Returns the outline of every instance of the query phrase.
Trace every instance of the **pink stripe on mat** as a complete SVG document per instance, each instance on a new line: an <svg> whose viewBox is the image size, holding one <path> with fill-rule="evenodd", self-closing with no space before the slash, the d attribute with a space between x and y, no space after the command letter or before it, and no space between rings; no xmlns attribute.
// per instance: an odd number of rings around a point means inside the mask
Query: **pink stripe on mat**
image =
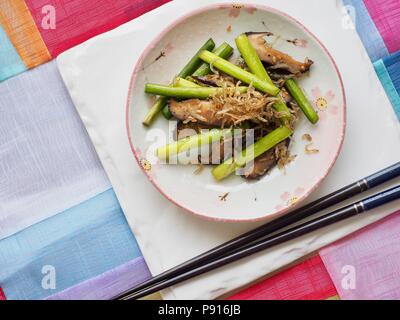
<svg viewBox="0 0 400 320"><path fill-rule="evenodd" d="M6 297L1 287L0 288L0 300L6 300Z"/></svg>
<svg viewBox="0 0 400 320"><path fill-rule="evenodd" d="M291 268L252 286L232 296L227 300L323 300L334 297L337 293L320 257L315 256Z"/></svg>
<svg viewBox="0 0 400 320"><path fill-rule="evenodd" d="M364 0L365 5L374 21L376 26L381 34L390 53L393 53L400 50L400 0Z"/></svg>
<svg viewBox="0 0 400 320"><path fill-rule="evenodd" d="M25 0L28 6L45 43L54 58L64 51L81 43L95 36L110 30L164 4L171 0L104 0L100 1L96 0ZM55 28L49 28L51 15L51 8L54 8L55 16Z"/></svg>
<svg viewBox="0 0 400 320"><path fill-rule="evenodd" d="M383 220L365 228L354 234L321 250L320 254L341 298L346 300L363 299L400 299L400 211Z"/></svg>

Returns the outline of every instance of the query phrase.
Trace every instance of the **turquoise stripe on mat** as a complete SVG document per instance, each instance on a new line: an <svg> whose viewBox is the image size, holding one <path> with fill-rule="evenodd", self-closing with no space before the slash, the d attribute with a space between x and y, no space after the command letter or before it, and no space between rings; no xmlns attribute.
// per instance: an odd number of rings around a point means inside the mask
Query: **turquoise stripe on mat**
<svg viewBox="0 0 400 320"><path fill-rule="evenodd" d="M141 256L141 252L121 210L114 192L111 189L77 206L65 211L60 214L32 226L12 236L0 241L0 285L3 289L8 299L42 299L106 272ZM55 269L55 289L43 288L42 281L45 276L42 272L45 265Z"/></svg>
<svg viewBox="0 0 400 320"><path fill-rule="evenodd" d="M388 96L397 115L400 121L400 97L398 92L395 87L389 74L383 61L384 60L378 60L378 61L374 63L374 66L377 74Z"/></svg>
<svg viewBox="0 0 400 320"><path fill-rule="evenodd" d="M25 66L3 28L0 25L0 82L6 79L22 72L27 71Z"/></svg>
<svg viewBox="0 0 400 320"><path fill-rule="evenodd" d="M359 35L372 61L376 61L380 59L389 55L388 50L380 34L367 9L363 1L364 0L343 0L343 4L347 6L347 10L355 21L356 28Z"/></svg>

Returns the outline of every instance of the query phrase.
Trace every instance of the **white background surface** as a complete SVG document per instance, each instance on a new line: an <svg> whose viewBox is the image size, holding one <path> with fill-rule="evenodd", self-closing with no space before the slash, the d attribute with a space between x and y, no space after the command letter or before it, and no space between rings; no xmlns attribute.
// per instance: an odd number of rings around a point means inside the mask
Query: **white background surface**
<svg viewBox="0 0 400 320"><path fill-rule="evenodd" d="M130 151L125 126L125 107L130 77L136 61L144 48L160 31L178 17L194 8L206 5L215 1L182 1L176 0L112 31L97 37L62 54L58 59L60 71L111 181L152 273L157 274L256 226L252 224L215 223L194 217L168 203L151 185L140 170ZM286 12L301 21L325 44L335 59L342 74L347 94L348 110L348 122L346 139L342 153L331 174L310 200L314 199L400 160L400 126L355 30L343 27L349 24L340 3L334 0L326 1L311 0L297 1L265 0L251 2L269 5ZM313 233L291 242L254 256L167 290L163 297L170 299L211 299L248 283L393 212L400 207L398 201L371 212L367 215L349 220Z"/></svg>

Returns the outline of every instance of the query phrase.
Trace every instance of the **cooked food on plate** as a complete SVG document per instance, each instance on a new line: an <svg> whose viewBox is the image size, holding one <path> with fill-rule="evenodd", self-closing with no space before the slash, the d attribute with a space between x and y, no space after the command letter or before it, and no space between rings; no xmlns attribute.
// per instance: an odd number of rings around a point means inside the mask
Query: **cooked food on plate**
<svg viewBox="0 0 400 320"><path fill-rule="evenodd" d="M296 60L287 54L273 48L265 39L268 33L262 32L248 32L238 36L235 41L242 58L229 62L234 50L227 42L216 48L213 40L209 39L169 85L146 83L145 92L159 97L142 123L149 127L160 112L167 120L174 119L178 122L174 142L157 149L157 157L166 161L179 154L197 151L198 165L216 165L212 170L212 174L216 180L223 180L241 169L241 176L247 179L259 179L276 167L283 168L296 157L289 152L292 136L302 112L312 124L317 124L319 117L298 83L298 79L311 71L314 62L306 57L303 62Z"/></svg>

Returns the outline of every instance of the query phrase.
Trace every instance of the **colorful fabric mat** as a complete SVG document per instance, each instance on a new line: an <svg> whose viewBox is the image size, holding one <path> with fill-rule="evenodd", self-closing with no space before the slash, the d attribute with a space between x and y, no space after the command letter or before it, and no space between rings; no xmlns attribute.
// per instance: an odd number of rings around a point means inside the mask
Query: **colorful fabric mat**
<svg viewBox="0 0 400 320"><path fill-rule="evenodd" d="M25 71L26 68L23 62L20 58L18 54L3 28L0 25L0 82L14 75Z"/></svg>
<svg viewBox="0 0 400 320"><path fill-rule="evenodd" d="M207 249L218 242L213 239L225 240L228 234L232 235L233 229L228 225L223 226L199 220L180 212L163 201L154 190L146 190L150 187L138 180L144 179L140 172L133 171L132 157L126 145L126 130L120 121L126 100L126 85L136 57L139 38L135 33L148 40L175 17L171 13L176 12L177 6L192 9L194 4L181 1L166 5L164 10L160 10L130 23L117 30L92 40L79 48L75 48L58 58L58 64L75 102L85 122L89 119L87 126L99 151L112 175L127 214L131 220L132 225L138 233L146 250L146 260L156 272ZM385 165L397 159L399 150L391 150L392 157L388 154L384 157L377 158L373 163L363 161L372 154L370 147L359 140L365 138L374 139L365 121L358 121L360 112L370 103L375 104L367 114L367 122L379 124L383 131L389 132L387 141L398 142L397 128L393 126L385 127L389 123L395 124L394 114L375 75L355 32L341 28L342 10L336 6L336 1L330 0L328 6L319 7L316 13L299 5L289 7L293 14L298 12L299 20L303 19L324 35L323 41L335 52L348 85L348 95L353 107L349 109L349 118L352 122L347 142L347 153L342 153L341 161L335 168L339 171L329 177L337 181L337 185L347 183ZM266 258L274 261L261 262L259 257L252 258L248 265L243 261L220 272L215 272L172 289L175 296L171 294L171 298L206 298L218 296L230 289L247 283L290 262L294 255L298 258L308 252L301 247L294 250L289 244L282 251L270 253ZM324 230L318 233L317 240L310 237L306 240L311 249L316 249L316 245L331 235L341 237L337 233L353 231L354 222L333 228L328 232ZM186 231L185 239L198 239L191 245L181 245L174 255L169 255L169 249L182 239L182 232L179 237L164 236L165 226L169 223L173 228ZM313 19L314 13L327 19L330 27L337 22L337 28L333 29L319 28L321 19ZM338 41L357 55L356 63L341 51L337 45ZM359 95L359 83L360 78L372 80L367 82L369 95ZM346 171L346 160L351 158L362 163L356 170ZM134 198L126 195L142 194L153 199L149 202L140 197ZM377 213L364 218L370 222L382 215ZM388 214L397 209L392 206L383 210L380 214ZM94 76L101 73L108 74L107 79ZM372 145L381 149L381 140ZM114 108L110 109L107 101L113 101ZM149 21L154 22L148 24L145 31L143 25ZM209 237L204 237L205 229L209 233ZM235 267L242 267L241 271L231 269ZM360 176L350 176L357 171ZM307 0L309 4L320 2ZM157 226L161 226L159 232L155 231ZM355 151L354 146L363 146ZM329 187L334 188L335 183L331 183ZM123 183L118 183L118 179L123 179ZM141 206L147 210L137 210ZM331 11L336 8L335 16ZM278 1L272 2L278 7ZM113 48L113 54L107 49ZM344 178L340 183L338 177ZM336 38L331 36L334 31ZM148 216L154 215L155 220ZM339 164L342 170L337 169Z"/></svg>
<svg viewBox="0 0 400 320"><path fill-rule="evenodd" d="M400 299L400 211L384 220L366 228L350 237L344 239L322 250L320 254L329 273L334 282L340 296L343 299L349 300L370 299Z"/></svg>
<svg viewBox="0 0 400 320"><path fill-rule="evenodd" d="M321 259L319 256L315 256L291 268L281 272L274 276L258 283L228 298L228 300L325 300L337 296L337 292L333 283L329 276Z"/></svg>
<svg viewBox="0 0 400 320"><path fill-rule="evenodd" d="M399 66L400 64L400 54L397 54L392 57L390 57L384 60L379 60L373 64L379 78L380 78L381 82L384 87L387 94L400 121L400 95L399 97L400 90L400 82L399 84L400 70Z"/></svg>
<svg viewBox="0 0 400 320"><path fill-rule="evenodd" d="M396 88L396 92L400 94L400 51L390 56L385 58L383 61L392 81L395 88Z"/></svg>
<svg viewBox="0 0 400 320"><path fill-rule="evenodd" d="M347 11L355 23L358 32L370 56L372 61L376 61L396 52L400 49L400 36L398 30L400 27L400 6L398 0L343 0L343 2L346 6Z"/></svg>
<svg viewBox="0 0 400 320"><path fill-rule="evenodd" d="M50 60L51 59L50 55L37 29L27 6L26 5L24 0L2 0L0 3L0 23L4 28L24 63L27 68L32 68L42 64Z"/></svg>
<svg viewBox="0 0 400 320"><path fill-rule="evenodd" d="M104 273L101 275L83 282L73 287L67 289L48 298L50 300L107 300L112 298L121 292L128 290L136 285L145 281L150 278L150 273L145 262L143 257L139 257L135 259Z"/></svg>
<svg viewBox="0 0 400 320"><path fill-rule="evenodd" d="M52 56L56 57L62 52L87 40L97 35L110 30L147 12L169 1L170 0L105 0L101 1L89 0L25 0L31 11L37 26ZM54 29L51 25L51 20L54 12Z"/></svg>
<svg viewBox="0 0 400 320"><path fill-rule="evenodd" d="M28 4L32 10L36 23L48 46L53 55L57 55L65 49L73 46L99 33L109 30L118 25L125 22L147 10L167 2L162 0L158 1L137 1L133 4L129 1L102 1L102 5L90 5L90 1L80 1L78 6L74 0L62 0L38 1L28 0ZM396 70L399 59L398 54L388 57L389 53L397 50L400 43L398 38L399 8L398 1L394 0L375 1L371 0L344 0L345 4L349 5L348 10L355 8L357 29L372 60L375 61L381 58L387 58L375 63L376 70L393 104L400 115L399 91L400 72ZM49 60L49 52L38 35L38 31L32 27L33 23L25 4L23 0L1 0L0 5L0 22L4 27L8 22L9 41L5 31L0 29L0 81L26 70L25 63L29 68ZM134 273L131 268L124 269L124 265L89 280L82 278L82 292L79 284L60 293L58 298L68 298L89 297L92 290L96 288L104 288L118 279L117 277ZM56 9L56 22L58 31L42 28L42 22L48 19L49 9L43 13L43 7L49 4ZM33 298L36 294L36 289L34 285L32 291L25 289L24 298ZM31 273L28 268L20 272L20 278L28 279ZM118 293L118 286L110 286L109 296ZM11 12L10 8L15 11L4 19L4 12ZM86 13L78 12L86 5ZM46 292L42 297L47 296L55 292ZM0 287L0 300L4 298ZM114 197L113 206L119 203ZM125 265L135 265L134 260ZM12 32L16 30L24 30L16 34ZM101 12L101 8L107 9L106 13ZM139 275L144 269L138 268ZM100 248L92 248L94 253ZM11 16L15 18L10 25ZM97 297L106 299L106 295ZM24 59L19 58L18 52ZM12 290L9 296L13 297ZM79 273L79 268L74 269ZM3 284L0 278L0 286ZM101 281L104 275L105 280ZM381 30L382 38L379 33Z"/></svg>
<svg viewBox="0 0 400 320"><path fill-rule="evenodd" d="M369 11L370 15L378 30L385 43L389 53L394 53L400 49L400 35L399 31L400 27L400 6L398 0L364 0L365 5Z"/></svg>
<svg viewBox="0 0 400 320"><path fill-rule="evenodd" d="M62 81L55 62L53 61L8 80L0 84L0 239L4 238L80 203L110 188L111 186L89 139L85 129L75 109Z"/></svg>
<svg viewBox="0 0 400 320"><path fill-rule="evenodd" d="M0 300L6 300L6 297L1 287L0 288Z"/></svg>
<svg viewBox="0 0 400 320"><path fill-rule="evenodd" d="M141 256L140 251L116 199L114 192L111 189L81 204L44 221L27 228L13 236L0 241L0 285L8 299L43 299L120 266ZM99 283L87 283L82 286L88 291L100 291L109 287L104 294L113 293L120 288L113 288L113 283L118 281L120 274L108 276ZM125 278L120 278L131 282L143 280L150 276L146 266L138 261L136 265L130 265L126 271ZM85 293L77 291L78 296ZM96 292L97 297L102 292ZM70 295L71 299L77 296ZM134 274L127 277L130 272Z"/></svg>
<svg viewBox="0 0 400 320"><path fill-rule="evenodd" d="M382 58L387 56L389 53L386 45L383 40L364 3L364 1L360 0L343 0L343 2L346 6L346 9L349 15L353 20L356 26L357 31L372 61L375 61Z"/></svg>
<svg viewBox="0 0 400 320"><path fill-rule="evenodd" d="M400 278L399 274L400 266L398 239L400 232L400 213L397 213L381 222L373 225L347 238L324 249L320 253L331 277L342 299L400 299ZM387 93L400 120L400 102L399 93L400 85L398 81L400 74L400 56L398 53L374 63L375 69ZM351 277L354 272L354 278Z"/></svg>
<svg viewBox="0 0 400 320"><path fill-rule="evenodd" d="M67 297L71 299L84 298L88 296L90 292L95 292L99 299L102 291L102 298L110 297L119 293L125 285L142 281L150 276L149 272L140 253L135 251L130 252L132 258L136 258L126 264L119 265L117 264L126 261L126 251L117 249L114 252L114 259L113 264L108 263L107 258L104 263L97 261L90 261L85 264L93 269L93 264L99 263L99 268L94 272L86 272L84 267L75 267L69 270L70 282L61 286L57 287L57 290L43 291L40 286L40 282L37 275L31 279L33 266L22 268L9 275L7 279L0 279L0 286L4 287L8 297L11 299L26 299L45 298L54 293L72 286L72 289L59 294L61 299ZM93 180L89 173L93 168L91 160L93 153L91 145L86 145L84 150L80 150L81 144L87 143L86 132L80 126L80 120L77 121L76 114L72 103L64 111L61 101L65 94L62 80L58 76L58 71L49 77L41 71L34 70L32 74L37 74L39 83L44 84L48 81L59 90L53 90L54 88L50 86L45 90L36 90L40 84L35 87L35 78L31 81L27 81L25 88L27 92L25 98L30 94L35 93L35 98L42 99L49 103L52 102L61 104L61 106L52 106L51 111L46 111L49 116L40 115L42 122L40 123L44 128L45 137L37 136L31 138L32 145L29 149L23 151L29 154L28 150L35 150L34 145L49 141L48 136L55 140L62 138L68 138L73 141L67 143L65 148L55 145L58 149L57 151L50 147L48 152L57 155L64 156L63 163L57 164L57 162L50 164L48 171L47 164L43 164L43 169L38 170L40 174L45 175L60 179L59 183L54 184L59 187L65 183L66 185L71 184L66 176L64 170L54 171L50 169L56 166L60 168L68 168L75 171L79 177L73 178L74 184L84 186L89 184L88 180ZM33 56L42 59L39 63L43 63L47 60L47 56L43 53L48 51L41 48L38 44L43 43L31 17L29 22L29 19L26 15L26 7L23 1L5 0L0 4L8 10L1 10L3 20L1 22L10 26L10 36L16 46L24 47L32 49ZM78 249L75 254L75 244L74 237L79 233L79 237L83 237L89 233L97 232L97 241L107 242L110 234L130 234L124 239L127 243L127 247L132 246L136 247L136 243L128 227L124 216L121 213L116 220L110 215L104 224L117 225L124 229L102 233L104 226L93 224L88 232L88 227L85 223L85 219L76 218L76 222L81 226L76 225L76 230L70 234L66 234L63 242L65 254L65 259L69 253L72 260L85 260L80 256L81 252ZM127 21L132 17L142 14L153 7L167 2L164 0L159 1L150 1L133 4L129 1L125 1L126 5L125 15L121 15L117 18L113 18L113 14L117 15L121 13L121 10L112 10L109 5L102 8L106 11L101 15L103 19L113 20L114 22L101 26L101 22L94 23L98 14L98 10L86 10L86 20L92 22L85 25L88 29L92 28L90 32L92 36L107 29ZM102 211L106 212L112 208L118 208L120 211L119 203L115 197L109 197L107 201L103 201L99 196L90 200L98 207L96 213L101 214ZM7 74L4 78L12 76L26 69L14 48L13 53L21 65L20 69L10 68L16 63L10 63L8 60L0 64L0 70L7 70ZM64 22L61 26L68 27L76 12L79 9L82 2L75 6L75 11L71 6L71 0L67 6L70 10L65 10L65 1L57 1L57 5L64 6L61 10L65 15ZM62 220L58 220L56 216L48 220L50 224L42 223L34 225L36 232L28 234L33 237L39 234L47 234L46 228L51 229L57 227L50 221L57 221L62 224ZM47 249L46 259L58 261L60 253L55 248L61 244L53 244L51 238ZM102 246L91 246L88 250L88 259L91 257L109 256ZM101 167L97 163L98 168L97 173L93 175L97 180L105 182L105 188L109 186L108 181ZM15 219L21 226L13 230L13 226L9 226L8 233L12 233L19 229L23 228L23 223L27 227L35 222L24 219ZM52 124L61 128L63 123L68 127L68 133L60 135L60 131L56 132L49 132ZM0 242L0 247L4 242L4 247L18 240L19 233ZM74 208L75 212L81 212L82 215L92 214L86 211L86 202ZM86 173L79 171L76 164L80 161L86 162ZM65 201L70 201L67 207L74 205L73 196L66 197L61 203L65 204ZM42 7L35 1L38 16L48 1L42 3ZM8 40L9 47L6 52L9 56L13 48L4 31L3 38ZM41 41L37 41L35 34L32 32L31 36L21 36L27 35L31 25ZM7 82L4 86L8 96L12 91L7 89L13 89L12 84ZM43 107L40 101L34 101L35 106L31 106L30 111L35 110L39 107ZM79 22L75 27L76 34L85 30ZM25 84L26 78L30 76L21 75L21 78L13 81ZM82 192L82 200L90 199L90 194ZM14 166L22 166L24 163L29 164L27 161L23 162L16 160ZM78 36L71 40L79 42L86 40ZM36 251L32 247L32 260L36 260L34 254ZM118 285L120 279L126 279L125 284ZM1 41L2 45L0 49L4 50L6 41ZM31 176L30 172L24 172L28 180ZM52 67L42 67L45 68L52 68L56 70L55 63L51 63ZM75 137L80 137L80 143L76 144ZM75 159L75 165L69 161L71 157ZM44 213L38 209L38 215L46 214L48 210ZM92 188L95 194L102 190L95 190L98 188ZM47 91L52 91L55 96L47 94ZM32 67L27 58L25 64ZM67 212L61 212L59 216L65 216ZM5 59L6 55L1 54L0 59ZM79 156L74 156L74 152L80 152ZM43 189L42 195L46 194L46 188ZM64 39L58 39L59 43L63 43ZM75 147L70 150L68 149L71 144ZM57 211L56 213L62 211L61 206ZM66 189L64 195L70 194ZM24 181L29 186L29 181ZM24 215L24 218L29 217L29 215ZM97 276L94 279L90 280L93 276ZM7 190L5 186L1 190ZM38 257L39 261L41 256L39 253ZM74 258L74 254L80 257ZM64 36L65 29L61 34ZM26 119L32 117L30 114ZM107 1L110 5L113 2ZM19 29L21 32L14 32ZM47 201L42 202L48 205ZM114 1L114 5L119 5ZM57 52L57 47L53 52ZM5 155L0 152L0 156ZM40 165L40 161L35 162ZM17 197L18 193L13 196ZM97 157L93 156L97 161ZM0 184L0 188L4 185ZM104 272L104 274L98 274Z"/></svg>
<svg viewBox="0 0 400 320"><path fill-rule="evenodd" d="M321 254L329 273L342 299L379 299L386 298L399 299L400 277L398 273L400 268L397 240L400 233L400 215L396 214L387 218L382 222L376 224L322 250ZM368 0L364 1L356 0L344 0L346 10L354 20L357 30L372 61L376 61L374 67L400 120L400 52L390 55L390 52L400 49L399 34L393 26L397 28L400 22L400 5L398 1L387 0L381 1ZM355 290L348 286L342 286L343 279L347 282L346 276L352 266L357 273ZM270 292L276 284L276 275L271 283L260 283L257 288L258 292ZM252 289L248 289L246 299L257 299L257 293Z"/></svg>
<svg viewBox="0 0 400 320"><path fill-rule="evenodd" d="M400 266L398 239L400 232L400 213L397 213L357 233L322 250L320 254L337 289L342 299L400 299L400 278L399 274ZM370 25L376 25L383 37L362 37L365 46L370 49L369 53L372 61L375 61L374 65L375 69L400 121L400 52L391 55L382 53L380 47L373 45L384 41L389 53L400 48L398 34L393 28L400 24L400 5L398 1L378 1L366 0L365 4L374 20L368 17ZM365 36L368 32L358 24ZM359 4L363 1L346 1ZM367 17L363 16L365 21ZM360 16L359 12L356 17Z"/></svg>

